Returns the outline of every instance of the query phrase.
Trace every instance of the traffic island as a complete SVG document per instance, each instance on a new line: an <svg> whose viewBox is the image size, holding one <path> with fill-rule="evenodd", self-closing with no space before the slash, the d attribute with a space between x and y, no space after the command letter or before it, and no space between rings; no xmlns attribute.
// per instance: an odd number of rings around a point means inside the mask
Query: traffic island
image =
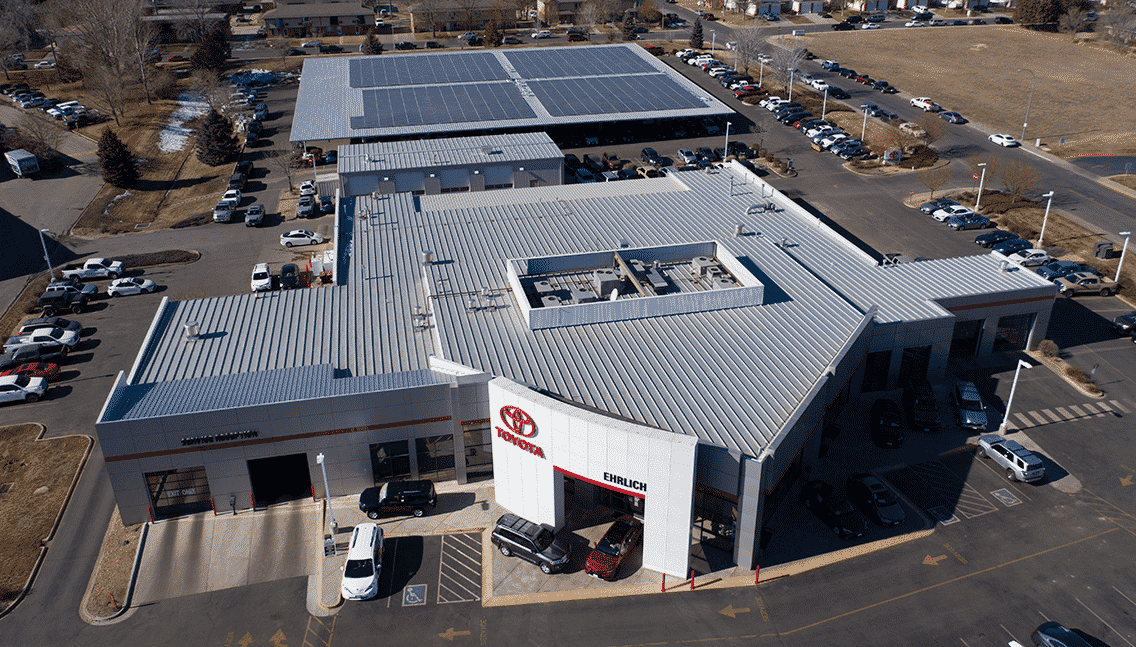
<svg viewBox="0 0 1136 647"><path fill-rule="evenodd" d="M80 615L87 624L95 625L106 624L122 615L129 607L138 566L147 534L147 524L123 525L116 505L108 525L94 570L80 606Z"/></svg>
<svg viewBox="0 0 1136 647"><path fill-rule="evenodd" d="M26 595L33 583L93 445L92 437L79 435L45 439L46 428L37 422L0 428L0 545L4 545L4 559L0 561L0 618L11 611Z"/></svg>

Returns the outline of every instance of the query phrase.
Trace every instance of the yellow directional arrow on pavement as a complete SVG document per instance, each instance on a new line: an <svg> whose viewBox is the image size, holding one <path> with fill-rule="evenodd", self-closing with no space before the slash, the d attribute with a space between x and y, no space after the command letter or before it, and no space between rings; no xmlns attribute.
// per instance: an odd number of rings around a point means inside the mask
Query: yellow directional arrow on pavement
<svg viewBox="0 0 1136 647"><path fill-rule="evenodd" d="M727 616L735 620L737 614L750 612L750 608L735 608L730 605L726 605L728 606L718 612L721 614Z"/></svg>
<svg viewBox="0 0 1136 647"><path fill-rule="evenodd" d="M237 644L241 647L247 647L254 642L254 640L249 632L245 632L247 633L239 640Z"/></svg>
<svg viewBox="0 0 1136 647"><path fill-rule="evenodd" d="M274 643L278 647L287 647L287 645L283 643L286 639L281 629L277 629L279 630L269 639L269 642Z"/></svg>
<svg viewBox="0 0 1136 647"><path fill-rule="evenodd" d="M1122 487L1132 486L1134 483L1134 475L1128 475L1130 476L1120 478L1120 483Z"/></svg>
<svg viewBox="0 0 1136 647"><path fill-rule="evenodd" d="M457 631L452 627L443 632L438 635L442 638L448 641L452 642L455 636L467 636L471 635L471 631L465 630Z"/></svg>
<svg viewBox="0 0 1136 647"><path fill-rule="evenodd" d="M922 564L927 565L933 565L938 566L941 561L945 560L948 557L945 554L934 557L927 555L922 562Z"/></svg>

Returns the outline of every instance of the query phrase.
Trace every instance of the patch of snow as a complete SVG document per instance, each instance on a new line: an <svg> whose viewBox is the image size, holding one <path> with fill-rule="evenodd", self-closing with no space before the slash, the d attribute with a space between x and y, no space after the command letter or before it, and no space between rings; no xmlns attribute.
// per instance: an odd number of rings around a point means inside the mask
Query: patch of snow
<svg viewBox="0 0 1136 647"><path fill-rule="evenodd" d="M158 147L162 152L170 153L183 150L188 142L189 137L195 129L185 127L184 124L208 113L209 105L199 94L186 92L179 97L179 107L170 116L168 124L159 135Z"/></svg>

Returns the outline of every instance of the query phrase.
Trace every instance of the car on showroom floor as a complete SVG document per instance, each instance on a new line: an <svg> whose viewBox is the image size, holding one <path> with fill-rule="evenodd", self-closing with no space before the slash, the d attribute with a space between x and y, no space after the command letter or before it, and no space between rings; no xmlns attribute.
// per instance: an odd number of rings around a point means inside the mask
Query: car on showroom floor
<svg viewBox="0 0 1136 647"><path fill-rule="evenodd" d="M629 515L625 515L616 520L599 541L586 559L585 572L591 576L610 581L615 579L626 560L638 544L642 536L643 525L640 521Z"/></svg>

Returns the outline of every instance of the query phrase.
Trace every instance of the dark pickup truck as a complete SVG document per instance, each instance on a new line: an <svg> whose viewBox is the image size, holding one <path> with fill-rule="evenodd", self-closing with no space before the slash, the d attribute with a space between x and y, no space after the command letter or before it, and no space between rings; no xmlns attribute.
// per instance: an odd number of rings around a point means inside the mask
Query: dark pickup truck
<svg viewBox="0 0 1136 647"><path fill-rule="evenodd" d="M75 314L81 313L89 301L88 296L80 293L59 291L46 293L37 300L37 306L41 311L43 317L50 317L68 311Z"/></svg>
<svg viewBox="0 0 1136 647"><path fill-rule="evenodd" d="M23 364L45 362L54 359L59 358L63 356L62 347L57 347L53 349L45 349L42 347L34 346L20 348L16 350L0 354L0 371L15 367Z"/></svg>

